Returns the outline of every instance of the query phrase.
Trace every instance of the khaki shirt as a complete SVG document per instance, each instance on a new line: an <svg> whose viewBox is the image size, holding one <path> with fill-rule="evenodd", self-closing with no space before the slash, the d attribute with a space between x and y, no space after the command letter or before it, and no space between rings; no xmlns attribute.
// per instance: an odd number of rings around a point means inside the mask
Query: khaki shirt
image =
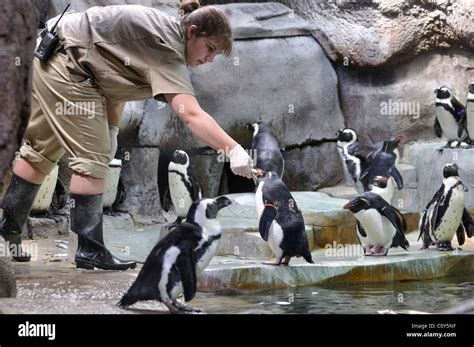
<svg viewBox="0 0 474 347"><path fill-rule="evenodd" d="M185 56L185 43L184 32L179 19L170 16L156 9L135 5L123 5L119 6L93 7L82 13L67 13L61 20L56 31L65 48L69 57L68 67L72 81L82 81L90 75L109 101L125 101L149 99L154 97L165 102L163 94L172 93L181 93L194 95L194 90L188 74ZM58 17L48 21L48 29L54 24Z"/></svg>

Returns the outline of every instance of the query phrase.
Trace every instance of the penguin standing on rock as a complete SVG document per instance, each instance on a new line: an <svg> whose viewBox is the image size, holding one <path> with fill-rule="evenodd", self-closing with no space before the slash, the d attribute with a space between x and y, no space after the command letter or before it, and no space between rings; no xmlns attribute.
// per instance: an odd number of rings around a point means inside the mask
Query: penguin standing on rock
<svg viewBox="0 0 474 347"><path fill-rule="evenodd" d="M368 165L366 157L361 153L361 147L358 141L358 137L356 131L350 128L345 128L340 130L336 133L337 139L337 149L343 165L346 181L352 183L359 192L363 192L364 188L360 180L361 174L367 169Z"/></svg>
<svg viewBox="0 0 474 347"><path fill-rule="evenodd" d="M436 97L436 116L434 126L435 135L440 138L444 136L448 139L446 147L448 148L461 147L464 141L470 142L469 136L467 132L467 126L466 109L453 95L452 90L444 86L438 89L435 89Z"/></svg>
<svg viewBox="0 0 474 347"><path fill-rule="evenodd" d="M466 105L466 109L467 125L468 133L470 137L471 141L471 145L474 145L474 82L472 82L471 84L470 82L468 93Z"/></svg>
<svg viewBox="0 0 474 347"><path fill-rule="evenodd" d="M201 311L179 303L176 299L183 293L186 303L194 298L197 288L197 275L207 266L215 252L216 245L215 241L220 238L221 229L219 224L215 219L219 210L231 204L229 199L225 197L221 197L214 199L204 199L194 202L189 211L186 222L179 224L156 245L148 256L138 276L130 288L117 305L126 307L143 300L156 300L165 304L171 313L192 313Z"/></svg>
<svg viewBox="0 0 474 347"><path fill-rule="evenodd" d="M404 234L407 228L406 222L400 211L388 203L383 196L387 187L387 177L378 177L371 182L372 187L372 191L366 192L351 199L343 208L348 209L352 212L357 220L356 227L358 238L364 248L364 255L369 256L386 256L388 252L389 248L399 246L408 251L409 243ZM381 195L374 192L383 193Z"/></svg>
<svg viewBox="0 0 474 347"><path fill-rule="evenodd" d="M464 195L465 187L458 174L458 166L454 163L447 163L443 169L443 175L444 179L440 188L435 194L424 210L423 214L420 220L420 233L418 239L422 238L423 242L422 249L426 249L434 243L438 251L449 251L453 250L451 243L455 233L457 237L459 245L463 245L465 241L465 233L470 239L474 232L474 223L469 213L464 206Z"/></svg>
<svg viewBox="0 0 474 347"><path fill-rule="evenodd" d="M169 193L177 214L177 220L167 227L170 229L181 222L187 216L189 209L194 202L202 198L201 189L199 184L190 169L189 155L185 151L181 150L176 150L173 154L172 158L168 166L168 173Z"/></svg>
<svg viewBox="0 0 474 347"><path fill-rule="evenodd" d="M264 263L270 265L288 265L292 256L302 257L309 263L313 263L307 238L303 216L290 192L284 183L275 172L268 171L260 178L256 194L257 213L259 216L259 230L262 237L269 245L276 257L276 263Z"/></svg>
<svg viewBox="0 0 474 347"><path fill-rule="evenodd" d="M252 149L256 155L256 163L254 164L254 168L264 171L272 171L277 173L279 177L283 177L284 167L284 159L277 141L272 134L268 126L262 122L258 122L251 124L247 124L246 128L253 131Z"/></svg>

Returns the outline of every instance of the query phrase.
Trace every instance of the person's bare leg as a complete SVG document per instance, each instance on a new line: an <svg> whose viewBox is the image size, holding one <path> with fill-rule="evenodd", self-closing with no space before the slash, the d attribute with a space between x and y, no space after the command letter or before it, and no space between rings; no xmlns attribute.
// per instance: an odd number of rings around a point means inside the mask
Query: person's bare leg
<svg viewBox="0 0 474 347"><path fill-rule="evenodd" d="M71 179L70 189L70 193L74 194L89 195L94 195L103 193L104 189L104 179L101 179L88 176L82 175L78 173L74 172Z"/></svg>
<svg viewBox="0 0 474 347"><path fill-rule="evenodd" d="M41 184L46 176L46 175L35 166L25 159L21 158L16 163L12 172L16 175L29 182L36 184Z"/></svg>

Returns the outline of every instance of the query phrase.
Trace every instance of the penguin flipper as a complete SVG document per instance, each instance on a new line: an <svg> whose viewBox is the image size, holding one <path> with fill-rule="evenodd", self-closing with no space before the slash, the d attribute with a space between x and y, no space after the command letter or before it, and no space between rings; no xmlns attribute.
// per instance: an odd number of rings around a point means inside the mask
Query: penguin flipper
<svg viewBox="0 0 474 347"><path fill-rule="evenodd" d="M163 210L167 212L170 210L171 204L171 198L169 186L167 186L164 189L161 202Z"/></svg>
<svg viewBox="0 0 474 347"><path fill-rule="evenodd" d="M361 236L366 237L367 237L367 234L361 223L357 220L356 222L356 226L357 230Z"/></svg>
<svg viewBox="0 0 474 347"><path fill-rule="evenodd" d="M464 244L465 242L465 233L466 231L464 226L463 223L460 223L460 224L457 230L456 229L456 234L458 242L458 243L460 246Z"/></svg>
<svg viewBox="0 0 474 347"><path fill-rule="evenodd" d="M193 176L195 175L189 175L189 178L191 182L192 190L192 200L195 201L196 201L202 198L201 188L199 183L195 177Z"/></svg>
<svg viewBox="0 0 474 347"><path fill-rule="evenodd" d="M187 302L193 299L196 293L197 289L196 260L193 250L189 248L182 253L177 261L177 267L180 273L181 280L183 288L183 292L186 303Z"/></svg>
<svg viewBox="0 0 474 347"><path fill-rule="evenodd" d="M392 166L389 170L389 174L393 177L397 185L398 190L404 189L403 188L404 184L402 175L400 173L396 167L394 166Z"/></svg>
<svg viewBox="0 0 474 347"><path fill-rule="evenodd" d="M437 117L435 117L434 128L434 132L437 137L440 138L442 137L442 129Z"/></svg>
<svg viewBox="0 0 474 347"><path fill-rule="evenodd" d="M458 124L458 138L461 140L463 140L463 133L466 132L467 132L467 118L465 114L464 113L464 117L461 118Z"/></svg>
<svg viewBox="0 0 474 347"><path fill-rule="evenodd" d="M466 233L466 234L470 239L474 234L474 222L469 212L465 207L464 209L462 219L462 223L464 226Z"/></svg>
<svg viewBox="0 0 474 347"><path fill-rule="evenodd" d="M266 204L264 209L261 215L259 223L259 230L260 234L265 241L268 241L269 231L272 224L277 215L277 209L273 205L267 204Z"/></svg>

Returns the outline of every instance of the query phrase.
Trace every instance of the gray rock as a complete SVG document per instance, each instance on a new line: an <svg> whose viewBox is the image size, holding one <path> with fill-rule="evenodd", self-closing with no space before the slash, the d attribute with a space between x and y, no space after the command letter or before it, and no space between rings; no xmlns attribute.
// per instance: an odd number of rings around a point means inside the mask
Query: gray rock
<svg viewBox="0 0 474 347"><path fill-rule="evenodd" d="M355 1L277 0L292 9L309 23L312 33L333 61L344 62L360 67L393 66L411 59L416 55L442 47L445 48L474 47L474 23L472 19L474 11L469 1L415 1L395 0L365 1L359 2ZM232 0L202 0L205 4L238 2L243 2Z"/></svg>
<svg viewBox="0 0 474 347"><path fill-rule="evenodd" d="M30 116L31 74L32 53L35 45L35 35L39 20L39 13L36 7L26 0L3 2L0 14L0 66L2 66L0 73L0 103L2 110L0 117L1 128L0 133L0 193L3 197L3 191L14 154L19 147Z"/></svg>
<svg viewBox="0 0 474 347"><path fill-rule="evenodd" d="M449 56L434 52L418 56L408 63L394 67L388 70L357 70L341 65L336 67L340 82L341 107L345 115L346 125L357 130L362 143L374 143L394 134L403 133L408 141L435 138L433 127L435 115L435 100L434 89L443 85L450 86L463 103L467 94L467 87L473 78L474 60L471 53L463 50L450 50Z"/></svg>
<svg viewBox="0 0 474 347"><path fill-rule="evenodd" d="M158 148L143 148L135 147L125 157L130 160L123 160L122 165L122 178L125 189L126 197L125 201L118 207L121 211L130 213L136 223L148 224L158 222L165 222L160 212L161 206L159 198L158 183L158 161L160 152Z"/></svg>
<svg viewBox="0 0 474 347"><path fill-rule="evenodd" d="M284 152L285 166L285 173L283 179L290 190L297 190L314 191L322 187L327 187L336 185L342 182L344 178L343 169L340 160L338 160L336 147L334 143L326 143L318 147L307 146L300 149L296 149Z"/></svg>
<svg viewBox="0 0 474 347"><path fill-rule="evenodd" d="M417 180L416 185L416 189L405 189L401 192L406 204L408 201L409 210L415 211L423 210L434 194L440 187L443 181L442 172L444 164L450 162L456 162L459 166L459 173L462 180L469 189L465 194L465 206L469 209L474 208L474 193L472 187L474 187L474 149L448 149L438 150L447 143L446 142L415 142L405 146L403 160L410 165L416 168L416 174Z"/></svg>
<svg viewBox="0 0 474 347"><path fill-rule="evenodd" d="M27 222L28 234L28 238L33 239L53 238L57 238L63 235L68 235L69 227L68 218L65 216L55 216L59 219L56 221L51 219L43 218L36 218L30 217Z"/></svg>
<svg viewBox="0 0 474 347"><path fill-rule="evenodd" d="M0 258L0 298L12 298L16 297L17 292L15 275L11 266L11 261L4 258Z"/></svg>

